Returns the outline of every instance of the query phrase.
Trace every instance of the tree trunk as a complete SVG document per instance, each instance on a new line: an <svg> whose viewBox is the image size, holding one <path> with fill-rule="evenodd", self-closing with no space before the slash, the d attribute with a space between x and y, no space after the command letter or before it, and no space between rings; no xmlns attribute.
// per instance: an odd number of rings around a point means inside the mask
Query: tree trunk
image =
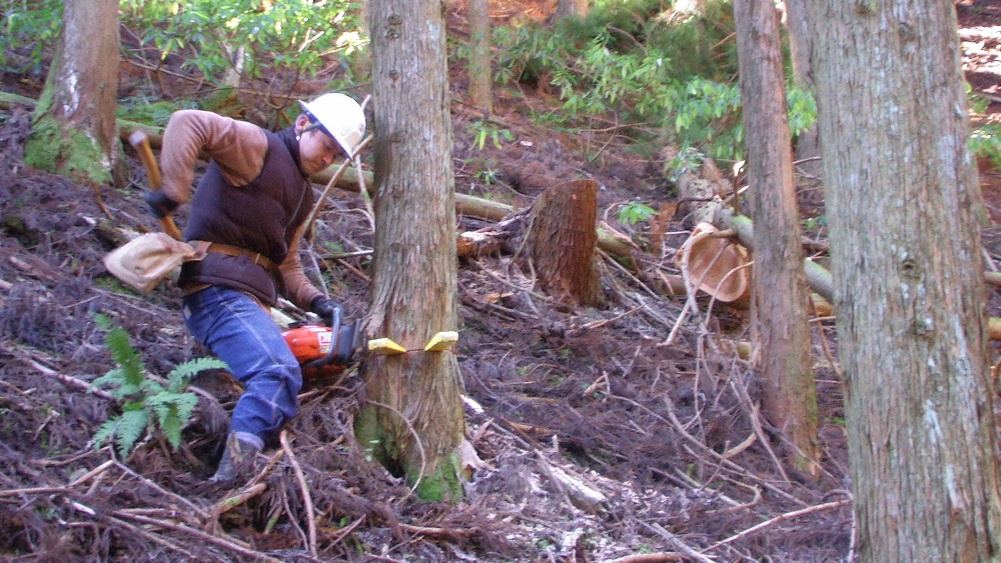
<svg viewBox="0 0 1001 563"><path fill-rule="evenodd" d="M753 0L736 0L734 4L744 125L748 158L748 173L756 241L752 276L753 294L752 317L760 356L757 364L763 383L763 414L786 435L796 448L787 454L795 467L816 477L819 473L818 417L807 310L809 295L802 267L803 254L792 165L791 143L787 117L778 12L773 3Z"/></svg>
<svg viewBox="0 0 1001 563"><path fill-rule="evenodd" d="M1001 548L1001 512L993 410L994 390L987 365L985 293L979 218L985 216L976 170L967 143L969 130L954 3L928 0L878 0L850 3L809 0L809 19L817 47L812 61L816 79L828 209L839 353L846 380L846 418L860 562L961 561L995 561Z"/></svg>
<svg viewBox="0 0 1001 563"><path fill-rule="evenodd" d="M119 2L115 0L66 0L63 9L63 29L44 89L35 110L32 132L25 146L25 163L36 168L61 175L81 184L94 186L111 185L124 185L124 169L119 167L123 155L118 138L115 118L118 83L118 16Z"/></svg>
<svg viewBox="0 0 1001 563"><path fill-rule="evenodd" d="M538 197L532 208L529 231L526 237L527 252L532 261L541 287L562 301L588 306L600 304L599 280L596 264L596 229L598 183L592 180L577 180L550 187Z"/></svg>
<svg viewBox="0 0 1001 563"><path fill-rule="evenodd" d="M550 19L551 23L570 16L582 17L586 16L588 12L588 0L556 0L556 5L553 13Z"/></svg>
<svg viewBox="0 0 1001 563"><path fill-rule="evenodd" d="M786 26L788 31L791 63L794 82L798 88L806 92L814 92L814 80L810 60L810 54L813 49L813 38L810 33L807 18L805 0L787 0L785 4L786 14ZM800 170L808 177L820 179L822 171L817 123L815 122L810 128L798 134L795 144L795 156Z"/></svg>
<svg viewBox="0 0 1001 563"><path fill-rule="evenodd" d="M471 30L471 39L469 61L469 94L471 104L489 115L492 111L492 76L490 42L490 24L488 4L488 0L469 0L469 15Z"/></svg>
<svg viewBox="0 0 1001 563"><path fill-rule="evenodd" d="M371 315L366 328L368 339L390 338L409 351L394 355L370 355L361 366L366 384L366 401L356 421L356 436L361 446L367 449L395 475L405 475L422 499L456 501L462 496L457 448L464 438L465 424L458 364L453 352L423 350L437 332L457 330L457 274L454 183L452 164L445 33L441 2L434 0L373 0L369 14L373 49L373 98L375 109L375 201L376 234Z"/></svg>

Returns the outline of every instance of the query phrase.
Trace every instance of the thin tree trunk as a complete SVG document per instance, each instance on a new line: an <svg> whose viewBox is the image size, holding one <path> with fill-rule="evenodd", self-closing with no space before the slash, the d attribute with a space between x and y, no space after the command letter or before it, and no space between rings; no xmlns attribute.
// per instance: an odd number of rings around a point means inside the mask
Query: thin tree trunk
<svg viewBox="0 0 1001 563"><path fill-rule="evenodd" d="M76 182L97 187L103 185L124 185L124 169L118 169L122 153L117 133L116 114L118 75L118 0L67 0L63 7L63 29L40 101L36 106L32 132L25 146L25 163L36 168L62 175Z"/></svg>
<svg viewBox="0 0 1001 563"><path fill-rule="evenodd" d="M488 0L469 0L469 15L471 30L471 39L469 61L469 94L471 104L489 115L492 111L492 77L490 43L490 25Z"/></svg>
<svg viewBox="0 0 1001 563"><path fill-rule="evenodd" d="M588 11L588 0L556 0L556 5L550 21L556 21L570 16L583 17L587 15Z"/></svg>
<svg viewBox="0 0 1001 563"><path fill-rule="evenodd" d="M786 0L786 26L788 30L791 62L794 82L801 90L812 93L814 89L813 72L810 61L810 55L814 47L813 38L809 30L805 0ZM798 134L795 145L795 158L800 162L798 167L806 176L821 179L822 165L820 158L819 136L816 121L810 128Z"/></svg>
<svg viewBox="0 0 1001 563"><path fill-rule="evenodd" d="M760 357L757 367L763 380L763 414L787 436L796 448L787 455L796 468L818 476L819 445L817 439L818 418L807 309L810 298L802 268L803 255L792 166L791 142L787 119L778 12L773 3L753 0L736 0L734 4L744 124L748 157L748 172L755 230L752 314Z"/></svg>
<svg viewBox="0 0 1001 563"><path fill-rule="evenodd" d="M371 315L366 329L369 339L390 338L409 351L395 355L369 355L361 371L366 383L366 401L355 422L358 442L395 474L405 475L422 499L456 501L463 497L457 450L464 437L465 425L457 360L451 351L424 351L436 333L457 331L457 275L455 210L444 22L439 0L373 0L370 11L373 47L373 98L375 110L375 203L376 233Z"/></svg>
<svg viewBox="0 0 1001 563"><path fill-rule="evenodd" d="M985 292L979 218L985 215L976 170L967 143L969 128L954 3L928 0L877 0L861 3L834 3L823 0L808 0L809 18L816 42L813 64L817 86L821 140L824 162L840 361L846 378L846 417L860 561L885 563L923 561L996 561L1001 550L1001 509L994 409L995 390L987 364Z"/></svg>

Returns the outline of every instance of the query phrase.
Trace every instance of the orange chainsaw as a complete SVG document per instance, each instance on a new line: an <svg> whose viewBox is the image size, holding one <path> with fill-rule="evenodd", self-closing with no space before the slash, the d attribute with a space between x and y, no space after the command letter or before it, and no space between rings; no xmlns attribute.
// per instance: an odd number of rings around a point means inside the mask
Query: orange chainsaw
<svg viewBox="0 0 1001 563"><path fill-rule="evenodd" d="M358 320L348 324L342 324L340 309L336 310L331 326L311 323L294 323L282 333L287 344L300 364L304 378L308 380L325 376L336 375L355 363L355 358L358 347L358 338L360 334Z"/></svg>

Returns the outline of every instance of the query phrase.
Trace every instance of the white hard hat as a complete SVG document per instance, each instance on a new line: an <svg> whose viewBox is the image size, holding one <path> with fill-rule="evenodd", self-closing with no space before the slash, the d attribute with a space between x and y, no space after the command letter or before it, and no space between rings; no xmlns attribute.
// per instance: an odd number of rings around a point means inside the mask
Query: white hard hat
<svg viewBox="0 0 1001 563"><path fill-rule="evenodd" d="M356 148L363 139L366 129L366 122L364 112L360 105L352 98L342 93L329 93L321 96L312 102L299 102L310 120L319 124L324 132L332 136L349 155L353 155Z"/></svg>

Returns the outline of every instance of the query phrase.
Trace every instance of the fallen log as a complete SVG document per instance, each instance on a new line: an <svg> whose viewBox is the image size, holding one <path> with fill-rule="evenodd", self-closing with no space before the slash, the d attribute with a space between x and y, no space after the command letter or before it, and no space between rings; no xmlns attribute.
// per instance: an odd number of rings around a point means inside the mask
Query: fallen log
<svg viewBox="0 0 1001 563"><path fill-rule="evenodd" d="M721 207L716 212L714 224L719 228L728 229L733 229L736 233L741 244L753 252L754 243L753 236L753 224L748 217L734 214L732 210ZM807 283L810 288L830 303L834 304L832 274L825 268L808 259L804 259L803 264ZM988 336L990 340L1001 341L1001 318L988 317ZM998 277L989 272L985 276L985 281L993 284Z"/></svg>
<svg viewBox="0 0 1001 563"><path fill-rule="evenodd" d="M736 232L738 239L742 245L752 252L754 251L753 223L748 217L735 214L731 209L720 206L716 211L714 225L721 229L731 229ZM809 287L829 302L833 302L833 282L829 271L809 259L804 259L803 266Z"/></svg>
<svg viewBox="0 0 1001 563"><path fill-rule="evenodd" d="M455 193L456 213L498 223L517 212L524 212L511 205L464 194ZM597 228L598 240L597 247L615 256L630 259L632 253L637 247L631 240L602 222ZM361 183L356 169L348 169L337 181L336 186L346 191L359 192ZM310 177L311 182L325 185L333 177L333 166ZM363 181L372 196L374 194L374 179L371 172L365 171ZM473 240L479 235L471 235L467 245L476 246Z"/></svg>

